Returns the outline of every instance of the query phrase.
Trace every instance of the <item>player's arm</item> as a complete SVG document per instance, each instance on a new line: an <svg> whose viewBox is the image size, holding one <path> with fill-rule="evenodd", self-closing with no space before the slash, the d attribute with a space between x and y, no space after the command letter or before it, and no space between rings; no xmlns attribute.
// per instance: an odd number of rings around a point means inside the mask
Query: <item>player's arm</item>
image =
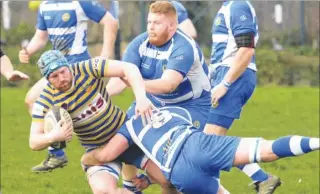
<svg viewBox="0 0 320 194"><path fill-rule="evenodd" d="M96 149L83 155L81 159L82 164L87 165L99 165L104 163L113 161L114 160L119 156L127 149L129 148L129 144L127 138L120 134L116 134L107 144L102 147Z"/></svg>
<svg viewBox="0 0 320 194"><path fill-rule="evenodd" d="M67 126L67 123L64 123L62 119L58 122L59 130L52 129L49 133L44 133L44 118L49 109L53 106L52 102L48 99L50 99L50 95L48 95L48 92L45 92L47 88L45 88L36 101L33 106L32 113L32 121L30 129L29 143L29 147L34 151L37 151L42 150L46 148L50 145L55 142L66 141L70 136L70 134L72 138L72 130L71 126Z"/></svg>
<svg viewBox="0 0 320 194"><path fill-rule="evenodd" d="M130 42L123 55L123 61L131 63L137 65L137 67L139 67L141 63L141 58L139 52L140 39L141 35L137 37L134 40ZM109 95L112 96L120 94L127 86L120 78L114 77L110 79L106 87Z"/></svg>
<svg viewBox="0 0 320 194"><path fill-rule="evenodd" d="M44 122L42 121L33 121L31 124L29 140L29 147L34 151L39 151L44 149L54 142L52 138L48 135L44 134Z"/></svg>
<svg viewBox="0 0 320 194"><path fill-rule="evenodd" d="M114 60L107 60L100 58L94 58L84 63L80 63L80 68L86 68L93 76L97 78L104 77L118 77L120 78L125 77L128 81L132 88L136 101L136 105L135 114L136 116L141 115L143 119L147 119L149 123L152 114L152 110L155 109L153 105L147 97L144 82L138 68L134 64L122 61Z"/></svg>
<svg viewBox="0 0 320 194"><path fill-rule="evenodd" d="M33 37L28 45L22 45L23 49L19 51L19 59L21 63L29 63L29 58L35 53L41 49L46 45L49 36L47 31L47 27L45 23L44 16L43 17L41 10L41 6L39 10L38 9L37 24L37 29Z"/></svg>
<svg viewBox="0 0 320 194"><path fill-rule="evenodd" d="M9 58L3 53L1 49L0 50L0 63L1 68L0 70L1 74L5 76L8 81L15 81L29 79L29 77L25 74L19 71L14 71L12 64Z"/></svg>
<svg viewBox="0 0 320 194"><path fill-rule="evenodd" d="M34 36L33 37L28 45L25 49L30 56L32 55L41 49L47 44L48 38L48 32L45 30L37 29Z"/></svg>
<svg viewBox="0 0 320 194"><path fill-rule="evenodd" d="M194 57L193 48L189 45L185 45L180 47L179 47L174 51L173 52L169 58L167 66L167 68L163 73L163 74L160 79L151 80L145 81L146 89L148 93L155 94L164 94L173 92L179 85L183 80L194 62Z"/></svg>
<svg viewBox="0 0 320 194"><path fill-rule="evenodd" d="M109 60L109 64L107 69L105 69L105 76L108 77L120 77L118 78L124 77L127 79L130 85L131 86L136 98L136 100L141 99L146 97L146 93L145 86L144 82L139 70L136 65L127 62L114 60Z"/></svg>
<svg viewBox="0 0 320 194"><path fill-rule="evenodd" d="M232 32L235 37L235 40L238 47L239 48L237 52L229 70L224 77L224 81L231 84L237 80L247 68L255 52L254 30L255 26L254 27L253 17L250 11L250 8L247 3L248 2L235 2L233 9L238 11L232 12L231 17L231 26ZM242 20L240 18L244 18L244 21Z"/></svg>
<svg viewBox="0 0 320 194"><path fill-rule="evenodd" d="M191 19L188 18L185 20L181 23L180 23L178 27L185 33L191 37L195 39L196 37L197 39L197 31L194 25L191 20Z"/></svg>
<svg viewBox="0 0 320 194"><path fill-rule="evenodd" d="M108 11L99 23L104 26L103 37L103 47L100 56L111 59L114 58L115 43L117 35L118 29L118 22Z"/></svg>
<svg viewBox="0 0 320 194"><path fill-rule="evenodd" d="M183 75L179 72L175 70L168 69L164 71L162 76L158 79L145 81L146 89L148 93L153 94L164 94L173 92L183 80Z"/></svg>

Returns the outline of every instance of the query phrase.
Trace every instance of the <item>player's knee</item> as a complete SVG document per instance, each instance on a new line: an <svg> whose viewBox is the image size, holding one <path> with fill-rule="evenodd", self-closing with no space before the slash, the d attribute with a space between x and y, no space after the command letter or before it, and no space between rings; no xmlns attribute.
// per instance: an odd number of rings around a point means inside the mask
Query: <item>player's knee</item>
<svg viewBox="0 0 320 194"><path fill-rule="evenodd" d="M273 141L263 139L261 140L260 153L261 157L261 161L266 162L273 161L277 159L277 156L273 153L272 146Z"/></svg>

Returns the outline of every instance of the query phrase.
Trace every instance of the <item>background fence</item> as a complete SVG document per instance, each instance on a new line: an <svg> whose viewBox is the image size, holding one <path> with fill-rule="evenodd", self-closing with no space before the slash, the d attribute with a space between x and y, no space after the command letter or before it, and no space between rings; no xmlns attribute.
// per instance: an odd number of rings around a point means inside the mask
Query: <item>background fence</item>
<svg viewBox="0 0 320 194"><path fill-rule="evenodd" d="M260 37L257 49L257 63L259 70L258 74L259 78L259 84L271 84L299 85L319 85L319 1L251 1L254 7L258 18ZM9 6L11 10L11 28L7 30L3 30L3 25L1 25L1 40L7 41L4 49L14 63L19 64L17 54L20 48L21 41L25 39L31 39L35 31L36 20L37 12L29 10L27 1L10 1ZM198 36L197 41L200 45L208 62L211 50L211 31L213 19L221 5L222 1L180 1L187 9L192 20L198 32ZM148 6L151 1L119 1L119 20L121 32L121 50L123 51L128 43L139 34L145 31ZM89 49L93 57L100 52L102 40L103 41L102 28L99 24L90 23L88 35ZM275 19L279 20L275 11L276 6L281 5L282 11L281 23L277 23ZM108 8L111 1L99 0L103 5ZM34 69L29 71L28 66L24 67L22 65L18 68L27 68L26 71L34 72ZM33 65L38 56L36 55L31 63ZM4 81L1 85L13 85ZM1 21L3 24L3 17L1 14Z"/></svg>

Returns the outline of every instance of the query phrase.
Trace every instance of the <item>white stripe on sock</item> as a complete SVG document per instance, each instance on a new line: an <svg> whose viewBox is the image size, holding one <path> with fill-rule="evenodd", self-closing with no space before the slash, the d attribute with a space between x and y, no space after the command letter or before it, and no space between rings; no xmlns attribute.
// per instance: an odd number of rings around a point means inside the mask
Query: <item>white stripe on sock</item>
<svg viewBox="0 0 320 194"><path fill-rule="evenodd" d="M320 138L310 138L310 140L309 145L312 150L318 150L320 146Z"/></svg>
<svg viewBox="0 0 320 194"><path fill-rule="evenodd" d="M302 151L301 144L302 136L292 136L289 143L291 152L295 155L298 156L296 155L300 155L304 154L303 149Z"/></svg>
<svg viewBox="0 0 320 194"><path fill-rule="evenodd" d="M261 169L259 165L255 163L251 164L249 164L245 165L243 169L242 170L246 175L250 177L254 174Z"/></svg>
<svg viewBox="0 0 320 194"><path fill-rule="evenodd" d="M131 181L122 180L124 181L122 181L124 185L132 187L136 187L135 186Z"/></svg>

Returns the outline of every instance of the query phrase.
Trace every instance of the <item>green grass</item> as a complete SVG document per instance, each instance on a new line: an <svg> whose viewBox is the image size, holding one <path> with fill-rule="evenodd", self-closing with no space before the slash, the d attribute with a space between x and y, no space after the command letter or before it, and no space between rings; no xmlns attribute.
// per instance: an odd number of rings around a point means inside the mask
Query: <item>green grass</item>
<svg viewBox="0 0 320 194"><path fill-rule="evenodd" d="M41 194L46 193L53 194L87 194L91 193L84 174L81 169L79 160L83 152L76 138L69 144L66 150L69 160L68 166L50 173L44 174L33 174L30 170L32 166L38 163L45 158L47 152L33 152L28 147L28 141L30 122L31 120L24 105L23 100L27 90L23 89L1 88L1 191L5 194ZM261 136L267 139L272 139L282 136L293 134L308 136L319 136L319 89L311 88L289 88L268 87L257 89L253 97L245 107L240 121L235 122L229 134L232 135L250 137ZM315 194L319 193L319 151L308 155L295 158L284 159L276 162L262 165L265 170L282 178L283 184L275 193L292 194ZM222 182L227 189L232 193L239 194L249 194L254 192L247 186L251 180L237 169L233 169L230 173L222 173ZM129 106L130 102L133 98L132 94L128 92L113 100L116 104L125 109ZM147 190L146 194L159 194L160 190L156 185Z"/></svg>

